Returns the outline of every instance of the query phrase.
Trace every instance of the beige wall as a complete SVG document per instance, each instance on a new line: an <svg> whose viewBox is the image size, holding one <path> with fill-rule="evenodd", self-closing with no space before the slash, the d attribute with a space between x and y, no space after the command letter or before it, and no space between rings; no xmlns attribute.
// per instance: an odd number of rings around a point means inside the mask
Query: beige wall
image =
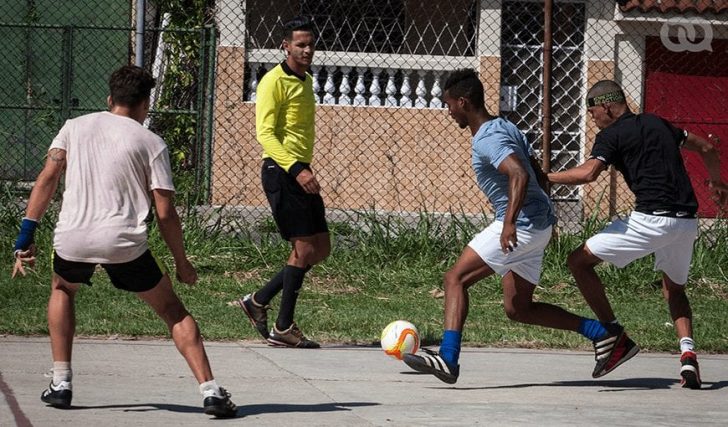
<svg viewBox="0 0 728 427"><path fill-rule="evenodd" d="M433 212L454 212L478 213L489 209L484 197L477 188L471 167L470 140L469 132L458 127L449 116L446 109L431 109L339 106L319 105L316 116L317 138L313 166L322 184L327 205L332 208L351 209L375 208L385 210L416 211L421 208ZM212 177L212 204L268 206L259 183L261 149L255 138L254 103L242 101L244 53L241 48L221 47L218 52L217 94L215 108L215 134ZM482 58L480 71L486 82L488 108L495 113L498 108L499 58Z"/></svg>
<svg viewBox="0 0 728 427"><path fill-rule="evenodd" d="M321 182L327 207L344 209L375 209L414 211L423 208L432 212L463 211L476 214L485 208L485 199L476 188L470 163L470 139L468 133L455 125L444 110L434 109L368 108L336 106L318 106L317 111L317 134L322 135L317 139L313 167ZM261 149L255 139L253 103L229 104L221 113L225 117L216 124L225 128L216 135L215 153L213 161L213 204L226 204L256 206L268 206L259 183Z"/></svg>
<svg viewBox="0 0 728 427"><path fill-rule="evenodd" d="M485 94L485 103L488 110L491 114L497 115L500 110L500 89L501 67L501 58L494 56L480 57L479 65L480 65L479 73L484 86Z"/></svg>
<svg viewBox="0 0 728 427"><path fill-rule="evenodd" d="M477 213L490 210L485 198L477 188L472 170L469 132L458 127L449 116L446 109L362 107L318 105L316 115L317 139L313 165L322 185L327 206L342 209L369 209L415 211L422 209L432 212L456 212ZM215 132L212 169L212 203L216 205L268 206L260 185L261 148L255 139L255 104L250 102L242 102L243 88L244 49L232 47L219 47L218 52L217 92L215 103ZM481 58L481 72L486 88L487 105L490 111L497 112L500 71L500 58Z"/></svg>
<svg viewBox="0 0 728 427"><path fill-rule="evenodd" d="M470 162L470 137L467 131L459 129L449 117L445 109L429 109L337 106L319 105L317 109L317 143L313 165L322 183L327 204L330 208L351 209L375 208L390 211L394 210L413 211L423 208L432 212L462 211L475 214L491 209L476 186ZM242 101L244 53L241 48L221 47L218 53L218 65L212 181L212 203L218 205L241 205L267 207L267 202L260 186L260 148L255 138L254 103ZM629 209L633 199L620 175L604 173L596 182L583 187L583 213L590 216L597 209L601 217ZM497 113L500 71L500 57L481 57L479 70L486 89L486 103L490 112ZM614 79L615 65L613 61L588 61L586 68L588 87L600 79ZM586 119L584 155L589 155L598 130L591 121ZM630 99L630 106L637 109L638 101Z"/></svg>

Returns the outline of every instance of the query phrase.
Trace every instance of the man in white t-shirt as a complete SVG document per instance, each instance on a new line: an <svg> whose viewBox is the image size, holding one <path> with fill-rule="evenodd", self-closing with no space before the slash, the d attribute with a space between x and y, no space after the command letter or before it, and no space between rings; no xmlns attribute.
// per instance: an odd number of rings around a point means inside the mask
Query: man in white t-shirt
<svg viewBox="0 0 728 427"><path fill-rule="evenodd" d="M67 121L51 144L45 166L36 179L15 246L16 264L12 274L24 273L23 264L35 262L34 230L47 208L65 170L65 191L54 237L52 289L48 305L48 320L53 360L53 380L41 396L42 401L57 407L69 407L72 399L71 353L75 329L74 298L82 283L88 285L98 263L105 269L116 288L135 293L165 321L177 347L189 365L200 385L205 413L219 417L234 417L237 411L227 391L215 383L197 324L174 292L170 278L148 248L146 219L153 202L161 234L173 256L178 280L191 285L197 281L196 270L186 257L180 220L173 204L174 189L167 147L162 139L141 125L147 116L154 79L146 70L135 66L125 66L112 73L110 80L109 111L89 114Z"/></svg>

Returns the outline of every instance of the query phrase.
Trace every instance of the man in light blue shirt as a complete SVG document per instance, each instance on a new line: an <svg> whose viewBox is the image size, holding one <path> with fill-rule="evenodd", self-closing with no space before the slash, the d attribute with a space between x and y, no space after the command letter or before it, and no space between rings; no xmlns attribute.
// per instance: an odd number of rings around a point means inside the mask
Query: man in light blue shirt
<svg viewBox="0 0 728 427"><path fill-rule="evenodd" d="M501 118L496 117L484 123L473 137L472 144L472 162L478 185L494 207L496 221L503 221L507 211L509 195L509 177L498 171L499 166L511 155L515 155L522 165L528 166L533 155L533 151L527 141L524 134L517 129L514 124ZM516 219L516 226L520 228L543 230L556 223L551 201L539 185L536 173L532 167L523 167L528 174L525 199Z"/></svg>
<svg viewBox="0 0 728 427"><path fill-rule="evenodd" d="M452 72L445 84L444 100L451 116L461 128L469 127L472 137L472 161L478 185L488 198L495 209L495 221L473 238L444 278L445 300L445 329L439 352L423 349L426 355L406 354L403 359L407 365L418 371L431 374L449 384L455 383L459 375L459 358L462 332L468 311L468 288L482 279L496 273L502 277L504 307L507 317L518 322L578 332L595 342L595 348L611 336L598 320L583 318L550 304L533 301L533 292L539 282L544 251L550 239L555 219L551 200L538 183L546 183L545 178L523 134L512 123L489 114L485 107L483 86L474 70L465 69Z"/></svg>

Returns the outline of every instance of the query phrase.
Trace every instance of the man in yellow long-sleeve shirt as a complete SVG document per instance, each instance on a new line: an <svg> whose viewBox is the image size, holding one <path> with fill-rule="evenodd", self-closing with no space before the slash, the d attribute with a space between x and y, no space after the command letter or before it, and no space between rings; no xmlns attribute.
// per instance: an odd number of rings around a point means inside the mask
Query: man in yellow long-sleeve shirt
<svg viewBox="0 0 728 427"><path fill-rule="evenodd" d="M315 102L312 77L308 72L314 53L315 38L311 22L307 18L299 17L285 23L282 47L286 51L287 59L266 73L257 87L256 120L257 139L263 148L262 184L271 207L274 219L283 238L291 242L292 250L285 266L264 286L253 294L249 294L237 301L256 329L271 345L304 348L318 348L319 344L306 338L293 320L296 301L306 273L312 266L322 261L329 255L331 248L324 204L320 194L320 186L310 166L312 159L315 134L314 126ZM267 315L270 301L282 290L281 305L275 325L268 332Z"/></svg>

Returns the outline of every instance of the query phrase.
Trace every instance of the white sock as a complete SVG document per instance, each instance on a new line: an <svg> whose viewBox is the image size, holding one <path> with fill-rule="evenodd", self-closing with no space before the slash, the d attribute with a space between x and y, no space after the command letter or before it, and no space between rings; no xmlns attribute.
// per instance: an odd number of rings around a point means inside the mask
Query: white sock
<svg viewBox="0 0 728 427"><path fill-rule="evenodd" d="M61 362L53 361L53 384L57 386L62 381L72 382L72 375L71 362Z"/></svg>
<svg viewBox="0 0 728 427"><path fill-rule="evenodd" d="M694 350L694 342L692 338L690 337L682 337L679 342L681 353L684 353L689 351L693 352Z"/></svg>
<svg viewBox="0 0 728 427"><path fill-rule="evenodd" d="M219 387L214 378L212 380L205 382L201 383L199 386L200 393L205 397L215 396L218 397L222 397Z"/></svg>

